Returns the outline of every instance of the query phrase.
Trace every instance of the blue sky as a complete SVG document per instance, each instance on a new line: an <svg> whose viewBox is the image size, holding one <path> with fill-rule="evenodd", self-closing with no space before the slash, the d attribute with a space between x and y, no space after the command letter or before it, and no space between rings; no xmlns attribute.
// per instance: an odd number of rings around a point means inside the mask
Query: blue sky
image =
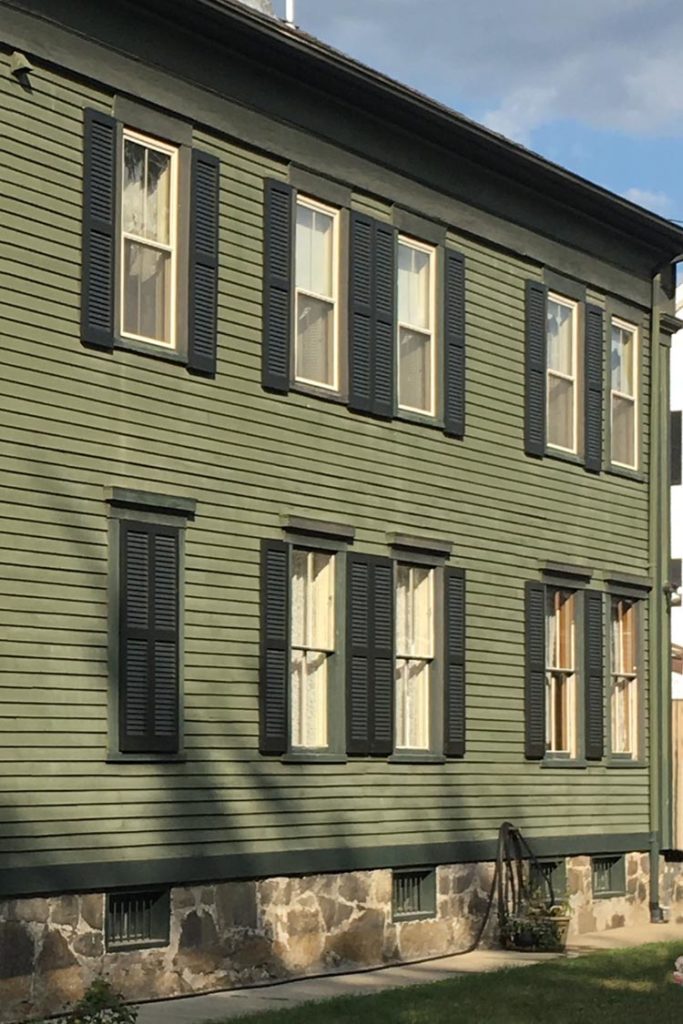
<svg viewBox="0 0 683 1024"><path fill-rule="evenodd" d="M683 0L487 0L301 0L296 0L296 22L301 28L358 59L480 121L574 171L665 216L683 221ZM284 0L273 0L278 14L284 12Z"/></svg>

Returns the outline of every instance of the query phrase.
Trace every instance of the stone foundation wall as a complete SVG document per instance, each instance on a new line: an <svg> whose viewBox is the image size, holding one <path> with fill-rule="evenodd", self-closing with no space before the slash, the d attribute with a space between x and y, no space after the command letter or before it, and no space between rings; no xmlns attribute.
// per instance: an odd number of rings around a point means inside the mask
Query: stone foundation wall
<svg viewBox="0 0 683 1024"><path fill-rule="evenodd" d="M476 935L484 916L493 873L493 863L440 866L437 870L436 915L431 920L392 921L392 875L390 869L173 888L171 895L170 942L165 948L118 952L104 950L104 894L70 895L0 902L0 1023L5 1024L58 1013L80 998L92 980L102 974L131 1002L244 986L303 975L347 970L466 950ZM648 856L629 853L626 866L627 895L608 899L592 898L590 857L575 857L567 859L567 886L571 915L570 938L586 932L648 922L649 916ZM662 865L662 904L670 904L672 920L683 921L683 865ZM496 944L496 916L493 912L482 939L483 946Z"/></svg>

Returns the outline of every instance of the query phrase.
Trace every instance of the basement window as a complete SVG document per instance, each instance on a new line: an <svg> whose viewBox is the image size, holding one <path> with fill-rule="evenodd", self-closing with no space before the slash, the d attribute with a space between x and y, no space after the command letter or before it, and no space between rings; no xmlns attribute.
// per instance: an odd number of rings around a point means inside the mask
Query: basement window
<svg viewBox="0 0 683 1024"><path fill-rule="evenodd" d="M567 883L566 860L561 858L532 861L529 870L529 881L531 892L538 892L543 899L547 898L552 891L553 903L558 904L567 895Z"/></svg>
<svg viewBox="0 0 683 1024"><path fill-rule="evenodd" d="M392 904L394 921L414 920L432 918L436 916L436 868L416 870L393 870L393 895Z"/></svg>
<svg viewBox="0 0 683 1024"><path fill-rule="evenodd" d="M165 890L136 891L107 894L106 905L105 937L107 950L122 951L165 946L169 944L170 918L170 890L166 889Z"/></svg>
<svg viewBox="0 0 683 1024"><path fill-rule="evenodd" d="M626 890L625 873L625 857L621 856L604 856L592 858L592 885L593 897L603 898L624 895Z"/></svg>

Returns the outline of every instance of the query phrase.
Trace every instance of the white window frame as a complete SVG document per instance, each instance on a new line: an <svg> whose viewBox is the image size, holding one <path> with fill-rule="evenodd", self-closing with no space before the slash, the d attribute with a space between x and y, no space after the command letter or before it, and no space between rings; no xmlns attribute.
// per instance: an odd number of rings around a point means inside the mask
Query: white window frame
<svg viewBox="0 0 683 1024"><path fill-rule="evenodd" d="M637 471L639 467L639 395L640 381L639 366L640 344L639 331L636 325L617 317L612 317L610 324L610 354L612 345L611 332L612 327L630 332L633 337L633 396L617 390L612 387L612 371L610 366L610 459L611 464L619 467ZM633 402L633 442L634 460L633 464L622 463L613 458L614 442L614 397Z"/></svg>
<svg viewBox="0 0 683 1024"><path fill-rule="evenodd" d="M294 305L294 377L296 382L335 393L340 391L339 344L339 312L340 224L340 210L307 196L296 194L296 204L332 217L332 296L325 296L308 289L300 288L296 283L296 266L294 274L295 278L294 287L295 298ZM333 320L333 384L328 384L299 375L297 366L299 345L298 340L298 314L300 293L322 302L332 304ZM296 217L295 219L295 252L296 250Z"/></svg>
<svg viewBox="0 0 683 1024"><path fill-rule="evenodd" d="M308 565L315 555L323 555L329 557L331 561L330 571L331 577L330 584L333 602L332 607L332 619L329 625L332 647L315 647L294 643L293 621L290 625L290 658L296 650L305 656L310 653L317 654L324 654L326 659L326 688L322 719L326 742L322 745L309 746L302 744L295 744L292 739L291 748L293 752L314 751L329 751L331 741L330 732L330 684L332 675L330 661L335 652L337 639L337 574L338 568L336 552L312 547L302 547L295 545L291 550L292 560L295 552L300 551L306 555L307 563L307 581L309 577ZM289 706L287 710L289 716L290 734L293 738L293 727L294 709L292 689L290 684L289 693ZM294 571L290 570L290 599L292 592ZM304 632L308 636L310 623L304 625Z"/></svg>
<svg viewBox="0 0 683 1024"><path fill-rule="evenodd" d="M640 735L639 709L640 703L640 625L641 603L634 599L612 595L610 607L611 676L610 681L610 755L620 758L638 760ZM618 644L616 643L614 613L615 605L625 602L630 602L633 617L633 640L635 659L634 671L623 671L623 621L619 619ZM628 690L626 698L629 704L631 734L628 738L628 750L615 750L616 731L615 726L615 710L616 692L618 684L626 684Z"/></svg>
<svg viewBox="0 0 683 1024"><path fill-rule="evenodd" d="M432 689L434 685L434 668L436 657L436 569L430 566L400 561L395 564L394 590L398 593L398 571L399 567L409 570L410 574L417 570L428 572L431 616L431 655L416 651L400 653L398 642L398 617L396 623L394 671L395 725L396 737L395 750L402 754L413 752L427 753L431 750L432 736ZM426 743L424 747L403 746L398 741L399 735L406 730L399 728L399 709L397 695L399 683L396 670L400 664L410 663L412 661L426 662L427 688L426 715L425 729Z"/></svg>
<svg viewBox="0 0 683 1024"><path fill-rule="evenodd" d="M400 305L397 299L396 356L396 390L398 407L402 410L424 416L434 417L436 413L436 353L437 343L436 320L436 247L402 235L398 236L398 246L402 245L427 254L429 258L430 287L429 292L429 330L401 320L398 315ZM422 409L402 404L400 400L400 379L401 375L400 340L402 328L424 336L428 334L430 338L430 375L429 388L430 400L428 409ZM396 274L397 292L398 290L398 264Z"/></svg>
<svg viewBox="0 0 683 1024"><path fill-rule="evenodd" d="M124 126L122 137L119 194L119 233L121 238L118 274L120 329L121 337L170 350L174 350L177 345L176 329L177 325L177 275L178 253L178 177L179 151L177 147ZM163 243L152 240L124 231L123 224L123 186L125 170L125 141L132 141L170 156L171 160L170 168L171 176L169 195L169 244ZM169 311L170 339L166 341L124 331L125 292L124 285L125 248L126 240L170 254L170 307Z"/></svg>
<svg viewBox="0 0 683 1024"><path fill-rule="evenodd" d="M548 448L572 454L578 454L579 448L579 386L578 363L578 347L579 337L578 333L579 313L580 302L554 292L548 292L548 301L553 301L560 305L572 309L572 374L568 375L550 368L546 357L546 419L550 420L550 376L573 383L572 432L573 446L569 448L549 441L547 443ZM547 321L546 323L546 346L547 344Z"/></svg>
<svg viewBox="0 0 683 1024"><path fill-rule="evenodd" d="M577 719L579 678L578 655L578 593L567 587L553 586L546 588L546 637L549 635L549 618L548 607L550 594L562 593L571 594L573 610L572 635L572 664L564 666L550 664L551 655L549 642L547 640L545 697L546 705L546 718L545 731L546 751L548 755L572 758L577 757ZM561 679L567 687L566 702L568 749L554 748L551 744L556 733L555 701L553 698L555 687Z"/></svg>

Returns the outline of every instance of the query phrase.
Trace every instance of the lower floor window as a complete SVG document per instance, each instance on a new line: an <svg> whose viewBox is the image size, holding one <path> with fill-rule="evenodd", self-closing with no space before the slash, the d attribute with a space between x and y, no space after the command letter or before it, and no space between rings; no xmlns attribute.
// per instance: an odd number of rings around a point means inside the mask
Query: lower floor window
<svg viewBox="0 0 683 1024"><path fill-rule="evenodd" d="M434 591L433 569L399 563L396 569L396 749L428 750L430 745L430 683L434 653Z"/></svg>
<svg viewBox="0 0 683 1024"><path fill-rule="evenodd" d="M128 950L167 945L169 941L170 921L170 893L168 889L163 890L123 892L107 894L106 901L105 936L107 950Z"/></svg>
<svg viewBox="0 0 683 1024"><path fill-rule="evenodd" d="M574 755L576 751L576 691L577 681L576 658L576 596L574 592L562 589L547 588L546 606L547 650L546 681L546 749L550 752Z"/></svg>
<svg viewBox="0 0 683 1024"><path fill-rule="evenodd" d="M291 572L292 611L291 684L291 743L294 748L319 749L328 747L328 688L329 662L335 650L334 555L326 552L294 548L292 553Z"/></svg>
<svg viewBox="0 0 683 1024"><path fill-rule="evenodd" d="M612 753L636 757L638 748L639 683L638 676L638 601L613 596L611 607L611 620L612 634L611 661L612 667L610 705Z"/></svg>
<svg viewBox="0 0 683 1024"><path fill-rule="evenodd" d="M392 899L394 920L407 920L434 917L436 913L436 869L412 870L393 870Z"/></svg>
<svg viewBox="0 0 683 1024"><path fill-rule="evenodd" d="M625 859L623 855L616 856L601 856L592 858L592 890L594 896L608 896L623 895L625 891Z"/></svg>

